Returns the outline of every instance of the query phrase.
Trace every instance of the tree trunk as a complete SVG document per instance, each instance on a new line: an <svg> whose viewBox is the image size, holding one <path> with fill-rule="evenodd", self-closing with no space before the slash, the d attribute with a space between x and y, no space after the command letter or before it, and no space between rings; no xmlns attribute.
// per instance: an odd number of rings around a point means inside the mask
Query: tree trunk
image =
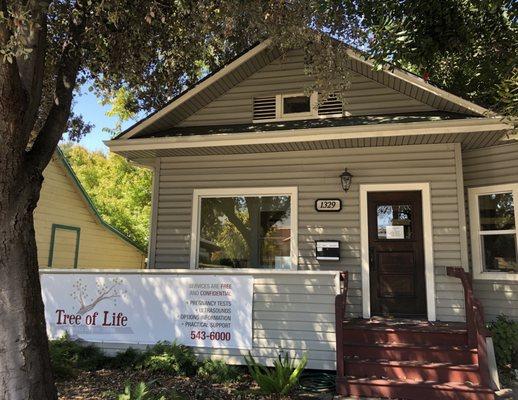
<svg viewBox="0 0 518 400"><path fill-rule="evenodd" d="M0 208L0 400L51 400L58 399L51 370L40 282L39 278L33 216L33 212L39 197L42 180L41 174L22 180L13 179L13 176L21 176L21 168L8 169L0 168ZM5 159L0 162L0 166L24 165L15 158L24 156L10 153L11 160ZM6 157L7 152L3 152L2 157Z"/></svg>

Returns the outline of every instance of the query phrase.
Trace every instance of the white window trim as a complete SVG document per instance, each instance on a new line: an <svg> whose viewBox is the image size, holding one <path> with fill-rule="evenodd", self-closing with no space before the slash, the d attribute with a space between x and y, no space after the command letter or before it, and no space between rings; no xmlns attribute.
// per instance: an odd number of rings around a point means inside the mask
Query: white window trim
<svg viewBox="0 0 518 400"><path fill-rule="evenodd" d="M518 273L494 272L487 272L483 270L482 255L482 250L480 236L480 220L478 202L478 197L481 195L504 193L513 193L515 224L518 224L518 183L514 184L510 184L487 186L468 189L469 207L471 250L473 270L473 275L474 279L487 280L501 280L518 281ZM518 249L518 227L515 226L516 249ZM504 231L491 231L492 234L503 233L511 233L512 230Z"/></svg>
<svg viewBox="0 0 518 400"><path fill-rule="evenodd" d="M369 248L368 225L368 203L367 196L369 192L391 191L421 191L422 198L423 238L425 265L425 275L427 310L427 319L430 321L436 321L435 286L435 273L433 247L433 237L430 183L402 183L398 184L360 184L360 208L361 240L361 263L362 295L362 306L363 318L371 318L370 295L370 275Z"/></svg>
<svg viewBox="0 0 518 400"><path fill-rule="evenodd" d="M209 197L223 197L246 196L282 196L280 195L290 196L291 238L290 246L291 270L297 270L298 266L298 187L270 187L266 188L262 187L260 188L238 188L206 189L194 189L193 193L192 212L191 239L190 264L190 269L197 269L199 241L200 221L201 199Z"/></svg>

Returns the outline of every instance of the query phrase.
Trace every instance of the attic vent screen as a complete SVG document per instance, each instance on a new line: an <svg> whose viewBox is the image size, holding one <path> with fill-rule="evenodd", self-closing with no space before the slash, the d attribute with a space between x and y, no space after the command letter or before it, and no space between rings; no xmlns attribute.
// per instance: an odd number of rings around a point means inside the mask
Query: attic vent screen
<svg viewBox="0 0 518 400"><path fill-rule="evenodd" d="M332 94L327 97L327 99L321 102L318 108L318 115L331 116L331 115L338 116L343 116L343 104L341 100L334 94Z"/></svg>
<svg viewBox="0 0 518 400"><path fill-rule="evenodd" d="M269 97L257 97L253 99L253 120L270 120L276 118L276 96L271 96Z"/></svg>

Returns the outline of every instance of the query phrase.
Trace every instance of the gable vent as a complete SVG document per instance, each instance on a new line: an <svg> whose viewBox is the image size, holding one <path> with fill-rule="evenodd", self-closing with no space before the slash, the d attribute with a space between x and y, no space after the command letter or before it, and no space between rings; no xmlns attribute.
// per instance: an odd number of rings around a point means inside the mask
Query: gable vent
<svg viewBox="0 0 518 400"><path fill-rule="evenodd" d="M276 118L276 96L270 96L268 97L255 97L253 100L253 120L268 120Z"/></svg>
<svg viewBox="0 0 518 400"><path fill-rule="evenodd" d="M336 116L343 116L343 104L341 100L337 98L336 94L332 94L327 97L328 98L321 103L318 108L318 115L329 116L333 115Z"/></svg>

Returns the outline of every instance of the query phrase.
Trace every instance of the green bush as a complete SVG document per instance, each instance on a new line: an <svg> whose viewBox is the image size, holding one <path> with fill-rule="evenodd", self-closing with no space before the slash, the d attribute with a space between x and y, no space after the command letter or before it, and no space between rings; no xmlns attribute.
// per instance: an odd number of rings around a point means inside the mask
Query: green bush
<svg viewBox="0 0 518 400"><path fill-rule="evenodd" d="M137 366L142 364L143 358L143 353L131 347L121 352L119 352L113 357L109 361L109 367L116 369L125 369L134 368Z"/></svg>
<svg viewBox="0 0 518 400"><path fill-rule="evenodd" d="M284 357L279 355L272 368L258 364L249 351L249 355L244 357L252 377L257 383L264 394L275 394L286 395L294 389L307 363L307 354L304 354L302 358L298 363L294 360L286 353Z"/></svg>
<svg viewBox="0 0 518 400"><path fill-rule="evenodd" d="M488 328L491 332L494 345L497 365L501 376L503 379L504 383L508 383L512 376L514 371L518 369L518 322L512 320L508 317L504 315L499 315L496 320L489 323Z"/></svg>
<svg viewBox="0 0 518 400"><path fill-rule="evenodd" d="M148 369L155 372L160 371L172 373L178 375L193 376L196 372L198 364L197 359L192 349L186 346L180 345L174 343L160 342L151 347L143 354L141 366L144 369Z"/></svg>
<svg viewBox="0 0 518 400"><path fill-rule="evenodd" d="M49 349L52 367L55 376L60 379L67 379L76 375L78 370L94 370L102 368L107 364L108 357L106 357L100 349L92 345L86 346L81 346L78 342L70 340L69 336L66 334L60 338L49 342Z"/></svg>
<svg viewBox="0 0 518 400"><path fill-rule="evenodd" d="M226 364L223 360L215 360L207 359L202 362L198 369L198 375L212 382L217 383L232 382L238 380L240 373L239 369L235 366Z"/></svg>
<svg viewBox="0 0 518 400"><path fill-rule="evenodd" d="M125 386L124 392L118 395L117 400L165 400L164 395L159 398L153 397L149 394L146 384L143 382L139 382L133 390L129 384Z"/></svg>

